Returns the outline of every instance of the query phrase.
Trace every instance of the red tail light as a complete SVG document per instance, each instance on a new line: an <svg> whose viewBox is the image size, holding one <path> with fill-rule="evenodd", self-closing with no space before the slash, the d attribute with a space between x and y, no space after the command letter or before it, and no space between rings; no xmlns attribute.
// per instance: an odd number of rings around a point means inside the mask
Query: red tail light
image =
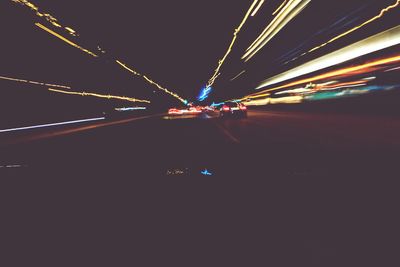
<svg viewBox="0 0 400 267"><path fill-rule="evenodd" d="M247 107L243 105L241 105L240 108L242 110L247 110Z"/></svg>
<svg viewBox="0 0 400 267"><path fill-rule="evenodd" d="M228 111L231 109L227 106L225 104L222 108L223 111Z"/></svg>

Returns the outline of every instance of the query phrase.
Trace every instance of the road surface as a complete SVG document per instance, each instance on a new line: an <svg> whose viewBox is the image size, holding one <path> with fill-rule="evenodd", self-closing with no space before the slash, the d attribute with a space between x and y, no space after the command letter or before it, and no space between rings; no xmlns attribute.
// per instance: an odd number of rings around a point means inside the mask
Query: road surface
<svg viewBox="0 0 400 267"><path fill-rule="evenodd" d="M10 195L4 209L13 214L9 227L4 226L11 217L2 219L4 229L14 229L10 243L20 241L31 249L40 240L49 244L62 240L61 244L46 251L46 255L55 255L53 263L59 263L58 251L81 250L88 256L115 266L128 262L142 266L155 266L159 260L184 266L365 266L391 265L398 254L396 243L399 237L397 216L398 190L398 162L400 124L396 118L291 112L249 111L248 119L232 120L221 120L214 114L197 117L170 117L163 114L112 121L101 121L1 134L1 179L8 177L15 186L3 185L4 195ZM56 234L43 236L40 230L44 228ZM22 222L29 222L29 227L17 227ZM101 248L109 253L99 255L96 251Z"/></svg>
<svg viewBox="0 0 400 267"><path fill-rule="evenodd" d="M133 177L136 173L158 175L194 175L206 170L214 175L249 175L262 176L270 173L281 175L339 175L343 176L383 171L390 175L386 168L395 167L396 155L400 148L400 122L397 118L339 114L251 110L247 119L221 119L215 114L196 116L168 116L163 114L108 121L99 121L5 133L1 133L0 144L4 152L0 161L1 166L22 165L29 170L40 169L63 169L80 171L86 169L90 171L105 170L111 173L130 173Z"/></svg>

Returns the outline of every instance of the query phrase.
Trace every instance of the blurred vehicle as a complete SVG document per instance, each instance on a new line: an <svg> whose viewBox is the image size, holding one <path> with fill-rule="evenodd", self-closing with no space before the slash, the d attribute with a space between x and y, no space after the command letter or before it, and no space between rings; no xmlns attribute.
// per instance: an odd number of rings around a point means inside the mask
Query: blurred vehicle
<svg viewBox="0 0 400 267"><path fill-rule="evenodd" d="M202 113L202 108L198 106L194 107L190 107L188 110L188 113L193 114L197 114Z"/></svg>
<svg viewBox="0 0 400 267"><path fill-rule="evenodd" d="M168 110L168 114L171 115L175 115L192 114L199 114L203 112L202 108L198 106L196 107L192 107L194 106L187 108L171 108Z"/></svg>
<svg viewBox="0 0 400 267"><path fill-rule="evenodd" d="M234 117L243 118L247 117L247 108L244 104L236 102L225 102L220 109L220 117L224 118L229 117Z"/></svg>
<svg viewBox="0 0 400 267"><path fill-rule="evenodd" d="M183 110L175 108L171 108L168 110L168 114L171 115L180 115L184 113Z"/></svg>

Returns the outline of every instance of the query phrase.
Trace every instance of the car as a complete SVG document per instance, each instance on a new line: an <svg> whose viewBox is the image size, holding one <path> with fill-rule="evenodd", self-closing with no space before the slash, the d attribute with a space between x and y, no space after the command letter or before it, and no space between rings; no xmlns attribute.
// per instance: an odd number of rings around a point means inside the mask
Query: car
<svg viewBox="0 0 400 267"><path fill-rule="evenodd" d="M247 117L247 108L244 104L237 102L226 102L221 106L220 111L220 117L224 118L229 117L234 117L243 118Z"/></svg>
<svg viewBox="0 0 400 267"><path fill-rule="evenodd" d="M184 113L183 110L175 108L171 108L168 110L168 114L171 115L182 115Z"/></svg>

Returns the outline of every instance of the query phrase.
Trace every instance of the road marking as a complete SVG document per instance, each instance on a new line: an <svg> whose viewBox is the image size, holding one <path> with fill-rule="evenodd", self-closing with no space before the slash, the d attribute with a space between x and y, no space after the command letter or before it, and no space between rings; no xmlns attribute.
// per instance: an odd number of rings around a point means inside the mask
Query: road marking
<svg viewBox="0 0 400 267"><path fill-rule="evenodd" d="M31 126L22 127L6 129L0 130L0 133L17 131L26 130L32 129L49 127L56 126L72 124L95 121L103 120L106 118L104 117L98 117L100 118L95 118L78 120L62 122L46 124Z"/></svg>
<svg viewBox="0 0 400 267"><path fill-rule="evenodd" d="M95 124L69 129L59 131L51 132L40 134L36 134L32 136L28 137L19 138L2 142L0 142L0 146L11 145L17 144L23 142L29 142L33 141L47 138L51 138L66 135L68 135L93 129L105 127L114 125L123 124L130 122L161 116L164 114L157 114L155 115L151 115L121 120L108 122L104 122L99 124Z"/></svg>
<svg viewBox="0 0 400 267"><path fill-rule="evenodd" d="M231 141L235 143L239 143L241 142L228 131L230 130L228 130L224 127L223 126L216 123L213 123L231 140Z"/></svg>

